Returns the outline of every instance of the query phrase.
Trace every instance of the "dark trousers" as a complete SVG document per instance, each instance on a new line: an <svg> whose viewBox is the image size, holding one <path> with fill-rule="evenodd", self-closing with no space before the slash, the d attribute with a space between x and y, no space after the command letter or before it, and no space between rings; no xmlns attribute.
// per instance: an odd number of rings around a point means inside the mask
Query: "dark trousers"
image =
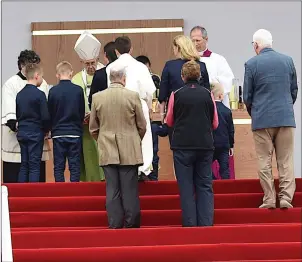
<svg viewBox="0 0 302 262"><path fill-rule="evenodd" d="M153 145L153 157L152 166L153 170L152 171L149 175L148 178L153 181L157 181L158 179L159 159L158 153L159 149L159 137L164 137L168 135L168 128L166 124L162 125L157 123L152 123L151 126L152 135Z"/></svg>
<svg viewBox="0 0 302 262"><path fill-rule="evenodd" d="M174 150L173 153L175 173L177 179L180 195L182 214L183 226L187 227L202 226L213 226L214 206L214 196L212 186L212 172L211 167L213 155L213 151L209 150Z"/></svg>
<svg viewBox="0 0 302 262"><path fill-rule="evenodd" d="M31 132L19 131L17 134L17 138L20 146L21 152L21 164L18 178L18 182L22 183L29 182L39 182L40 180L41 160L43 151L44 139L44 132Z"/></svg>
<svg viewBox="0 0 302 262"><path fill-rule="evenodd" d="M82 137L58 137L53 139L53 144L54 166L54 176L56 182L65 182L64 174L66 163L66 158L68 161L68 165L70 173L70 182L80 182L80 165L81 161L82 143Z"/></svg>
<svg viewBox="0 0 302 262"><path fill-rule="evenodd" d="M21 163L5 162L3 160L3 183L17 183L21 165ZM46 168L45 161L41 161L40 168L40 177L39 182L46 182ZM26 181L27 183L29 179L28 176Z"/></svg>
<svg viewBox="0 0 302 262"><path fill-rule="evenodd" d="M229 149L227 148L215 148L213 158L213 163L216 159L219 164L219 173L221 178L224 179L230 179L229 160ZM217 179L214 176L213 174L213 179Z"/></svg>
<svg viewBox="0 0 302 262"><path fill-rule="evenodd" d="M138 166L107 165L108 166L103 166L106 182L106 207L108 218L109 228L139 228L141 216L140 211L140 206L138 186Z"/></svg>

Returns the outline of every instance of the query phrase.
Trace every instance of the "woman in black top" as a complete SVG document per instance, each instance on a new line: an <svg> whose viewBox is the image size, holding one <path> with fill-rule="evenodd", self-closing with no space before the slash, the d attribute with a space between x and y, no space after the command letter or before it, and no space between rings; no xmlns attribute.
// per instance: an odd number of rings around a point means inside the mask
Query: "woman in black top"
<svg viewBox="0 0 302 262"><path fill-rule="evenodd" d="M214 146L213 135L213 129L216 129L218 125L218 118L214 98L210 91L199 84L200 74L200 65L195 61L189 61L182 66L181 75L185 83L183 87L171 93L166 120L168 126L172 128L172 134L170 142L173 156L175 172L180 192L181 206L182 210L183 226L213 226L214 202L214 198L212 186L212 172L211 167L212 163Z"/></svg>
<svg viewBox="0 0 302 262"><path fill-rule="evenodd" d="M101 91L105 90L108 86L107 82L107 78L106 67L105 67L96 71L93 78L91 86L90 93L88 99L89 107L91 108L92 99L92 95L100 91ZM114 42L108 42L104 47L104 58L106 66L113 62L117 59L117 56L115 52L115 46Z"/></svg>

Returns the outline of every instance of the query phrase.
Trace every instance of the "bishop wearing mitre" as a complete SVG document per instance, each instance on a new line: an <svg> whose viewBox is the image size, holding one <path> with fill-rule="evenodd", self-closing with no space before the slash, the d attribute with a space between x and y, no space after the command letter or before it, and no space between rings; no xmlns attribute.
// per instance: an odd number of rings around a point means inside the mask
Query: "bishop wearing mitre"
<svg viewBox="0 0 302 262"><path fill-rule="evenodd" d="M210 84L220 83L224 89L224 95L223 104L229 108L230 108L229 95L232 89L234 75L226 59L222 56L209 50L207 47L208 40L208 36L207 32L205 28L200 26L196 26L190 31L190 36L192 40L195 44L196 48L200 55L200 61L205 63L206 65L209 76Z"/></svg>
<svg viewBox="0 0 302 262"><path fill-rule="evenodd" d="M27 64L40 63L41 60L38 54L31 50L23 50L18 57L18 66L19 72L6 81L2 88L2 143L3 177L3 183L18 183L18 176L21 165L21 153L20 146L17 139L16 101L17 94L24 88L27 83L27 80L25 76L25 68ZM42 157L40 175L40 182L46 182L46 168L45 161L50 159L50 148L47 140L45 140ZM44 79L42 83L38 88L45 93L46 97L48 97L48 85Z"/></svg>
<svg viewBox="0 0 302 262"><path fill-rule="evenodd" d="M97 38L93 36L89 31L84 31L78 39L75 45L74 49L78 55L83 67L84 68L73 77L72 82L82 87L83 88L85 103L85 120L83 134L83 153L81 159L81 181L93 182L94 181L104 181L104 174L102 169L99 165L99 160L97 146L96 142L91 136L89 132L89 128L88 121L90 114L90 110L88 104L88 100L90 88L95 71L105 66L99 62L99 55L101 47L101 44Z"/></svg>

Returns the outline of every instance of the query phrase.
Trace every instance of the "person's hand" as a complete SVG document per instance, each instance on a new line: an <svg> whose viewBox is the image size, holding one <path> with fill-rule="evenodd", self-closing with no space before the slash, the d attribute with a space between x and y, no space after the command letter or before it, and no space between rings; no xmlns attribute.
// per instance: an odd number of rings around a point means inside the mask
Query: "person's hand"
<svg viewBox="0 0 302 262"><path fill-rule="evenodd" d="M234 149L232 148L230 148L229 152L229 156L233 156L234 154Z"/></svg>
<svg viewBox="0 0 302 262"><path fill-rule="evenodd" d="M84 119L84 124L88 124L89 122L90 116L90 112L88 113L86 113Z"/></svg>
<svg viewBox="0 0 302 262"><path fill-rule="evenodd" d="M162 114L161 112L160 117L162 124L166 123L165 122L165 116L166 116L163 112Z"/></svg>
<svg viewBox="0 0 302 262"><path fill-rule="evenodd" d="M47 132L45 135L44 140L48 140L50 136L50 132Z"/></svg>

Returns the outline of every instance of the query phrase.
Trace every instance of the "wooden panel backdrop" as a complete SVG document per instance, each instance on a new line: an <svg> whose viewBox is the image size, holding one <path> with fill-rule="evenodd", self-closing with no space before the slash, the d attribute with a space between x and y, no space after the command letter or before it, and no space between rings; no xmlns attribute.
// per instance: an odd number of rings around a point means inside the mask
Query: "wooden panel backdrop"
<svg viewBox="0 0 302 262"><path fill-rule="evenodd" d="M32 35L32 47L40 56L43 64L45 80L50 84L56 84L55 69L56 65L61 61L66 60L73 64L75 74L82 69L80 61L78 56L74 50L74 46L79 36L80 35ZM163 20L153 20L99 21L60 22L42 22L32 23L31 31L58 30L73 30L96 29L114 29L137 28L154 28L183 27L184 23L183 19L167 19ZM163 33L137 33L125 34L129 36L132 42L133 48L133 56L146 55L151 59L153 73L160 74L166 61L174 58L172 46L173 39L176 35L183 34L183 32L165 32ZM162 162L161 177L164 179L173 179L172 164L171 154L165 152L169 152L168 144L166 140L161 140L160 145L162 150L160 155ZM107 42L113 41L119 36L124 34L95 34L102 44L102 49ZM47 161L47 181L53 181L53 161ZM100 62L103 62L103 49L100 55ZM67 179L69 174L65 172Z"/></svg>
<svg viewBox="0 0 302 262"><path fill-rule="evenodd" d="M43 36L37 35L32 35L32 47L41 57L45 75L45 80L50 84L55 84L57 81L55 75L55 67L60 61L67 60L74 66L74 73L81 70L81 64L78 56L74 50L74 46L79 36L80 35L47 35ZM133 47L133 56L146 55L150 58L152 65L153 73L161 74L165 62L173 58L172 41L175 36L184 33L180 32L163 33L135 33L127 34L131 39ZM114 29L137 28L154 28L183 27L184 23L182 19L173 20L169 19L167 20L149 20L105 21L62 22L44 22L32 23L31 31L54 30L71 30L94 29ZM113 41L119 36L124 34L101 34L95 36L102 44L102 50L106 43ZM103 63L103 49L99 60Z"/></svg>

